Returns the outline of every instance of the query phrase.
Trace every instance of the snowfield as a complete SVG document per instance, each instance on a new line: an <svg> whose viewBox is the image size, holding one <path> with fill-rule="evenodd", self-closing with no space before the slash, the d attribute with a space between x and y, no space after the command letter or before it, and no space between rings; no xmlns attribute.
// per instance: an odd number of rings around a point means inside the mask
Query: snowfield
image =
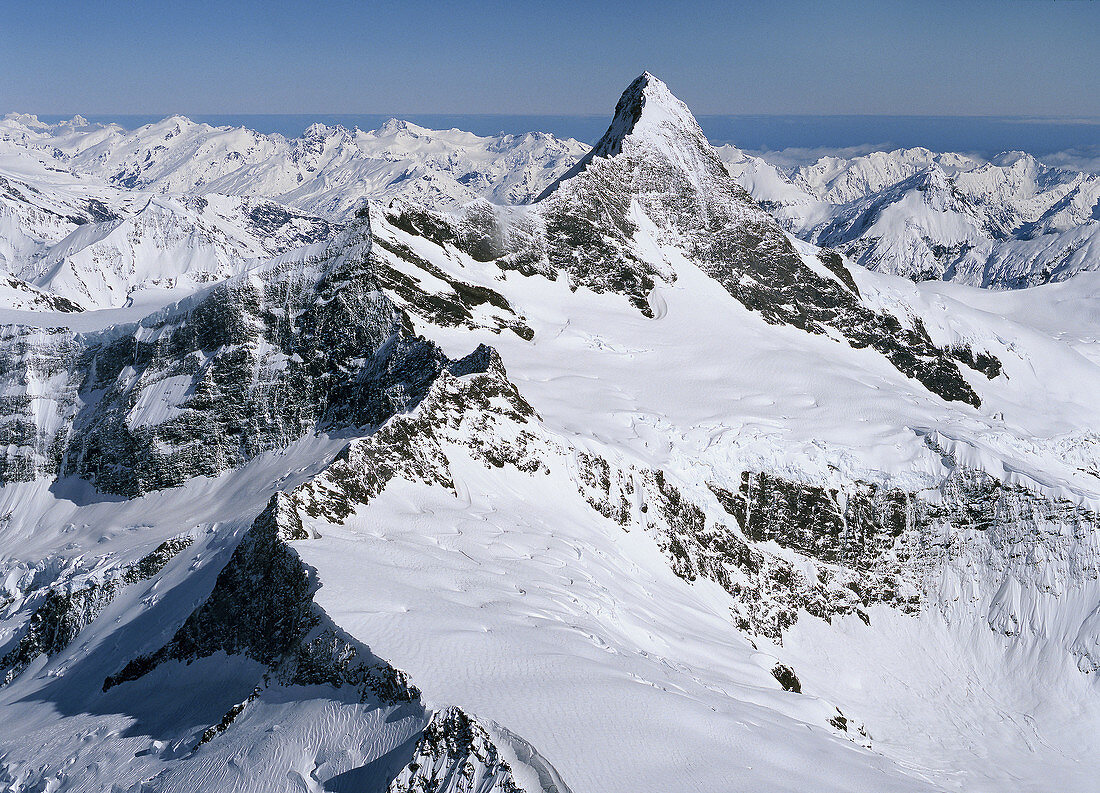
<svg viewBox="0 0 1100 793"><path fill-rule="evenodd" d="M625 90L606 136L590 152L546 136L487 140L393 123L374 133L316 128L297 142L170 119L135 132L7 118L3 144L23 153L0 164L26 185L52 158L69 168L51 189L4 196L6 255L22 263L0 321L0 786L13 791L373 791L393 793L586 793L590 791L1094 791L1100 765L1100 334L1095 272L1014 291L900 277L901 266L860 267L846 237L838 255L815 245L858 208L884 252L906 216L977 250L994 227L975 185L997 182L1002 252L1014 243L1011 217L1053 218L1046 204L1092 188L1018 158L993 164L920 150L817 165L791 176L732 149L712 149L685 105L648 72ZM366 177L388 153L394 168L422 168L443 192L384 191ZM305 152L329 158L314 182L286 183ZM118 217L61 221L96 195ZM149 167L142 154L175 129Z"/></svg>

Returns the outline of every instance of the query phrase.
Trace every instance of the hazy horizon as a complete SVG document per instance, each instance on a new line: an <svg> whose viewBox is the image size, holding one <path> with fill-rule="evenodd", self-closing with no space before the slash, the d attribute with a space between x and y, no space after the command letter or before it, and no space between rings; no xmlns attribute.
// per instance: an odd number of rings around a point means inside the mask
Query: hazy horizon
<svg viewBox="0 0 1100 793"><path fill-rule="evenodd" d="M920 146L934 150L967 152L989 157L1004 151L1025 151L1040 157L1057 153L1060 157L1056 164L1096 171L1100 154L1100 119L1040 119L1024 117L969 116L835 115L770 114L738 115L700 114L697 119L710 140L717 145L729 143L754 153L806 150L804 156L792 151L785 159L810 160L822 154L851 149L848 156L869 151ZM367 130L376 129L392 117L434 129L459 129L484 136L508 133L544 132L592 144L606 131L612 108L602 114L421 114L417 113L325 114L195 114L179 113L194 121L219 126L242 126L264 133L298 137L312 122ZM130 130L165 118L173 114L79 114L93 124L115 123ZM44 123L54 124L72 119L75 114L34 114Z"/></svg>

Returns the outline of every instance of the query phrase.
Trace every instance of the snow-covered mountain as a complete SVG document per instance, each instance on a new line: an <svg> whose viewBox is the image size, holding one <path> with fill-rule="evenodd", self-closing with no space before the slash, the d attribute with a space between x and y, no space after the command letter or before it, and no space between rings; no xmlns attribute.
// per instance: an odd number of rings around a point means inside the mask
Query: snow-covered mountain
<svg viewBox="0 0 1100 793"><path fill-rule="evenodd" d="M391 793L584 793L588 791L987 791L1094 790L1100 755L1100 440L1092 429L1100 419L1100 274L1012 292L874 273L792 234L738 183L752 170L754 183L793 197L781 173L743 156L739 177L665 85L646 72L625 89L605 137L520 206L479 197L456 206L409 194L366 204L316 240L241 267L183 266L185 296L141 317L139 301L109 310L3 310L0 351L0 780L11 791L387 791ZM145 200L126 217L80 223L92 240L111 240L115 225L148 210L232 238L254 197L139 195ZM959 216L976 203L920 170L899 178ZM117 245L88 243L64 272L92 274L100 260L130 266Z"/></svg>
<svg viewBox="0 0 1100 793"><path fill-rule="evenodd" d="M203 195L210 193L266 198L302 211L334 220L344 220L367 197L382 201L400 196L439 206L457 206L480 197L504 204L527 203L588 150L583 144L542 133L480 137L460 130L432 131L395 118L373 132L314 124L299 138L263 134L245 128L213 127L177 115L130 132L116 125L89 125L82 119L50 126L32 117L10 114L0 124L0 140L50 158L72 172L93 175L116 187L162 193Z"/></svg>
<svg viewBox="0 0 1100 793"><path fill-rule="evenodd" d="M47 257L41 243L60 241L78 219L130 217L152 196L235 196L268 200L307 214L342 223L364 201L406 200L421 206L452 210L481 199L503 206L528 203L584 156L584 145L539 133L484 138L456 130L432 131L395 119L373 132L315 125L295 140L241 128L215 128L177 116L130 132L116 125L92 125L80 118L50 126L31 116L8 115L0 124L0 145L20 181L7 180L3 250L8 272L46 290L50 287L24 275L40 267L26 262ZM873 153L848 159L827 157L793 170L782 169L729 145L717 149L732 176L788 229L812 244L836 248L863 266L917 280L948 280L985 287L1016 288L1063 280L1100 263L1100 176L1047 167L1025 153L1006 153L989 162L972 155L933 152L922 148ZM28 195L40 189L39 207L11 206L11 190ZM90 301L84 287L58 292L89 307L115 304ZM154 262L152 285L188 277L184 272L166 273ZM222 277L241 268L227 267L223 263L199 268ZM243 261L253 259L254 247L245 246L228 258ZM45 189L28 177L49 174ZM121 291L149 288L139 280Z"/></svg>
<svg viewBox="0 0 1100 793"><path fill-rule="evenodd" d="M26 265L18 274L42 289L88 307L107 308L123 306L143 290L177 288L223 280L273 255L331 237L336 227L322 219L305 215L268 201L210 194L205 196L151 197L141 208L122 219L82 225Z"/></svg>
<svg viewBox="0 0 1100 793"><path fill-rule="evenodd" d="M787 172L728 145L719 150L732 175L790 229L812 243L836 248L869 269L902 275L915 280L949 280L983 287L1020 288L1066 279L1082 271L1100 269L1100 176L1049 167L1021 152L1005 153L988 162L974 156L934 152L920 148L874 153L849 159L829 157Z"/></svg>
<svg viewBox="0 0 1100 793"><path fill-rule="evenodd" d="M395 120L370 132L314 124L301 138L291 139L240 128L216 128L175 117L129 132L116 125L90 125L80 118L51 127L30 116L9 115L0 124L0 266L19 282L18 290L41 290L85 308L115 308L132 302L163 303L193 285L224 279L265 258L329 236L367 200L386 201L398 198L437 208L453 208L486 198L501 204L527 203L582 155L587 147L540 133L483 138L457 130L433 131Z"/></svg>
<svg viewBox="0 0 1100 793"><path fill-rule="evenodd" d="M11 274L39 255L46 246L59 240L82 224L117 220L134 210L134 204L140 204L141 198L112 188L96 179L82 176L33 156L24 148L0 138L0 267Z"/></svg>

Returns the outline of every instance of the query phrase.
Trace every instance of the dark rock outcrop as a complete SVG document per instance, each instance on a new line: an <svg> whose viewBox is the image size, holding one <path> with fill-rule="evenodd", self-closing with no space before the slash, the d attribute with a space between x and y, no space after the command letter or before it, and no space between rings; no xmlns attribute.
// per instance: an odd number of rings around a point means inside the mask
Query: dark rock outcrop
<svg viewBox="0 0 1100 793"><path fill-rule="evenodd" d="M501 756L498 748L484 727L459 708L452 707L433 715L414 751L413 757L387 788L387 793L512 793L541 793L541 791L525 791L516 784L511 767Z"/></svg>
<svg viewBox="0 0 1100 793"><path fill-rule="evenodd" d="M784 690L795 693L802 693L801 684L797 676L792 668L783 664L776 664L771 673L779 683Z"/></svg>
<svg viewBox="0 0 1100 793"><path fill-rule="evenodd" d="M0 342L0 374L15 384L0 408L9 419L1 424L0 481L24 481L40 476L72 475L89 480L101 491L130 496L177 485L194 476L214 475L311 432L373 427L416 405L436 379L451 363L435 344L415 335L404 312L385 296L371 257L370 232L365 220L313 259L280 261L213 287L209 292L158 313L131 327L91 334L11 328ZM465 291L467 303L503 300L470 287ZM49 380L50 395L46 405L29 384Z"/></svg>
<svg viewBox="0 0 1100 793"><path fill-rule="evenodd" d="M419 693L401 672L372 654L367 648L336 626L312 600L316 585L315 577L287 543L308 537L297 514L283 494L276 494L250 527L219 576L209 597L192 613L167 644L152 653L131 660L124 668L104 681L103 690L137 679L169 660L189 662L218 652L245 656L267 666L281 684L324 684L353 687L364 701L371 697L387 704L417 700Z"/></svg>
<svg viewBox="0 0 1100 793"><path fill-rule="evenodd" d="M54 587L46 593L42 603L33 611L19 640L0 660L1 684L8 684L20 674L40 655L51 657L68 647L81 631L96 618L103 609L113 601L122 588L155 577L173 557L192 544L192 538L184 536L167 540L150 553L131 565L112 570L100 579L92 579L77 587Z"/></svg>

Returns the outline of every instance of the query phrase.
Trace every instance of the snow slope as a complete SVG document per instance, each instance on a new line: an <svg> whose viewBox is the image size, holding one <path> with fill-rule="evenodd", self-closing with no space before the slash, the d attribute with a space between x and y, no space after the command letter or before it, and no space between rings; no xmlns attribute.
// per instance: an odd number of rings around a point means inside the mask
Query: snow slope
<svg viewBox="0 0 1100 793"><path fill-rule="evenodd" d="M80 175L58 164L51 156L38 154L0 139L0 265L8 275L6 308L32 310L50 305L98 309L120 307L142 290L167 290L190 287L226 277L275 254L330 236L337 228L330 223L265 200L215 195L164 197L112 187L93 176Z"/></svg>
<svg viewBox="0 0 1100 793"><path fill-rule="evenodd" d="M153 196L139 209L123 219L82 225L55 244L28 269L19 271L40 289L90 308L117 308L136 298L134 292L191 287L224 279L278 253L328 238L337 228L323 220L292 211L271 202L216 195L175 198Z"/></svg>
<svg viewBox="0 0 1100 793"><path fill-rule="evenodd" d="M129 133L118 126L90 125L80 118L50 127L33 117L10 114L0 122L0 265L17 280L88 309L116 308L133 301L148 302L140 293L184 289L226 278L264 259L330 235L368 199L384 202L397 197L434 207L457 207L483 197L506 205L529 201L585 152L581 144L538 133L483 138L457 130L433 131L395 120L371 132L314 125L299 139L263 135L247 129L215 128L176 116ZM15 292L10 308L33 308L42 304Z"/></svg>
<svg viewBox="0 0 1100 793"><path fill-rule="evenodd" d="M31 156L27 150L5 138L0 138L0 267L12 274L41 255L42 249L65 236L83 223L114 220L129 212L140 199L103 184L97 179L80 176L52 163L50 158Z"/></svg>

